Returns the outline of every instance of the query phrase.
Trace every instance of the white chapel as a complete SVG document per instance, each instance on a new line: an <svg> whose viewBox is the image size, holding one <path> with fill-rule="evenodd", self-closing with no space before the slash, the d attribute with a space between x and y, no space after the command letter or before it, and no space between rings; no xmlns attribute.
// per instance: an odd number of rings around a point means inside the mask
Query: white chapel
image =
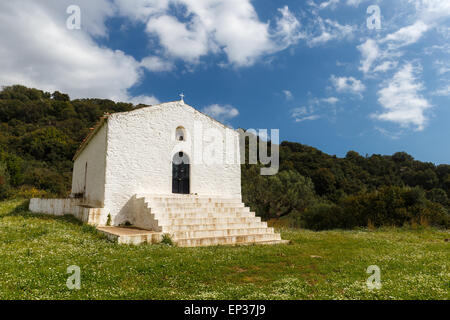
<svg viewBox="0 0 450 320"><path fill-rule="evenodd" d="M122 243L158 242L167 234L178 246L193 246L254 243L269 244L283 242L278 234L244 205L241 197L240 138L239 133L185 103L183 100L140 108L132 111L104 115L81 144L74 157L74 163L71 195L69 199L31 199L30 211L57 215L72 214Z"/></svg>

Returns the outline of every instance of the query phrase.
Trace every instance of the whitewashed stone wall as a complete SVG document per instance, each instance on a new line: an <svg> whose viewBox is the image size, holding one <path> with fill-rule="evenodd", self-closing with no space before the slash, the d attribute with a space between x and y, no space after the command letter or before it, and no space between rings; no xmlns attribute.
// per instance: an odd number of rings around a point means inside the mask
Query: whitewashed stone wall
<svg viewBox="0 0 450 320"><path fill-rule="evenodd" d="M175 153L181 150L191 158L190 179L190 192L199 195L212 195L241 198L241 175L239 161L239 136L237 132L224 126L182 102L173 102L123 113L112 114L108 119L105 188L104 206L113 219L113 223L117 225L126 221L128 213L126 209L133 196L137 194L172 194L172 160ZM203 153L203 149L208 147L208 141L199 140L195 138L200 124L202 128L201 134L206 134L213 129L224 137L235 141L231 151L224 149L218 157L223 159L232 157L237 160L230 164L225 163L215 164L195 163L193 153L198 152ZM184 127L187 135L187 141L183 143L176 140L176 129L180 126ZM205 158L210 157L206 153Z"/></svg>
<svg viewBox="0 0 450 320"><path fill-rule="evenodd" d="M87 162L86 189L84 203L93 207L100 208L104 206L105 194L105 183L106 161L107 135L107 125L105 122L103 125L86 146L84 150L79 154L74 163L72 185L72 194L82 193L84 192L86 164Z"/></svg>
<svg viewBox="0 0 450 320"><path fill-rule="evenodd" d="M74 216L78 219L89 224L96 225L100 223L100 220L103 214L103 210L100 208L87 208L80 205L81 200L77 199L42 199L34 198L30 200L29 209L32 212L37 213L48 214L56 216L61 216L65 215L70 214Z"/></svg>

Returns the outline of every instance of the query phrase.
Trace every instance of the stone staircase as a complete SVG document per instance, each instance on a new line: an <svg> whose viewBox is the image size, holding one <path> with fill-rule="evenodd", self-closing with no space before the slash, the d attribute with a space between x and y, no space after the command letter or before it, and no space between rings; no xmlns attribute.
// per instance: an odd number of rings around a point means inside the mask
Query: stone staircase
<svg viewBox="0 0 450 320"><path fill-rule="evenodd" d="M281 239L280 234L274 232L273 228L267 227L267 222L262 222L260 217L256 217L254 213L242 203L240 199L189 195L136 195L136 201L144 202L145 207L149 209L146 214L150 214L153 221L153 231L170 235L173 242L182 247L189 247L219 245L252 244L276 244L289 242Z"/></svg>

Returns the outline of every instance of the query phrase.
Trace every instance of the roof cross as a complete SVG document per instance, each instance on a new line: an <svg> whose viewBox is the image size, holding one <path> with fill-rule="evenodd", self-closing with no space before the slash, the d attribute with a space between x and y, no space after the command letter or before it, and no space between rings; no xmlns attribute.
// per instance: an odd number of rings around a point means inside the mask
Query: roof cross
<svg viewBox="0 0 450 320"><path fill-rule="evenodd" d="M181 101L185 102L184 101L184 97L185 97L184 93L181 93L179 96L181 97Z"/></svg>

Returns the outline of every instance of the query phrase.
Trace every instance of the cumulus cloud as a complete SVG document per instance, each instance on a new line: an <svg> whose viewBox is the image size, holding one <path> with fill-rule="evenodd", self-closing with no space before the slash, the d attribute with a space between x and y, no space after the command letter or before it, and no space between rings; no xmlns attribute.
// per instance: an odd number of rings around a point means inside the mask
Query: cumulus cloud
<svg viewBox="0 0 450 320"><path fill-rule="evenodd" d="M230 105L213 104L206 107L202 110L203 112L220 121L224 122L233 118L234 118L239 115L239 113L238 109Z"/></svg>
<svg viewBox="0 0 450 320"><path fill-rule="evenodd" d="M365 73L368 73L371 68L373 64L378 58L380 54L378 45L376 41L372 39L369 39L357 47L359 51L360 51L362 56L361 65L359 69Z"/></svg>
<svg viewBox="0 0 450 320"><path fill-rule="evenodd" d="M154 73L174 70L174 58L195 63L203 56L212 53L225 54L230 65L247 66L256 62L259 57L282 50L297 42L301 38L300 23L287 6L280 8L272 23L260 21L250 0L213 0L205 1L183 0L49 0L45 1L18 0L0 2L0 35L2 42L0 53L0 85L11 85L17 83L50 91L59 90L69 93L73 98L94 97L133 102L154 104L159 100L151 95L132 98L128 90L140 83L144 69ZM97 38L108 38L108 30L105 24L106 19L120 15L132 21L144 24L149 37L157 37L163 50L155 50L140 62L124 52L110 49L97 43ZM66 29L67 7L74 4L81 7L82 22L81 30Z"/></svg>
<svg viewBox="0 0 450 320"><path fill-rule="evenodd" d="M365 91L366 88L362 81L357 79L353 77L337 77L333 74L330 79L337 92L344 92L351 93L359 95L361 95L363 91Z"/></svg>
<svg viewBox="0 0 450 320"><path fill-rule="evenodd" d="M198 20L194 20L191 24L188 25L177 20L174 16L164 15L150 19L147 24L146 30L150 33L156 35L159 39L162 45L168 53L176 58L180 58L191 62L195 62L200 57L208 53L209 49L208 44L208 34Z"/></svg>
<svg viewBox="0 0 450 320"><path fill-rule="evenodd" d="M396 67L397 61L392 60L403 55L400 49L406 46L410 45L419 41L430 28L430 26L420 20L419 20L411 25L401 28L398 30L385 36L385 37L378 40L368 39L357 47L361 54L361 65L359 69L365 74L367 74L371 71L378 72L385 72ZM375 65L374 69L371 68ZM380 63L377 66L376 63Z"/></svg>
<svg viewBox="0 0 450 320"><path fill-rule="evenodd" d="M431 106L429 102L419 93L424 89L423 84L419 82L416 75L421 71L418 67L414 67L411 63L407 63L394 75L393 79L387 81L382 89L378 90L378 100L383 108L383 112L371 115L374 119L393 122L398 124L402 127L414 126L416 130L420 131L424 129L428 120L425 113Z"/></svg>
<svg viewBox="0 0 450 320"><path fill-rule="evenodd" d="M82 30L70 30L66 28L66 8L74 2L69 0L31 1L17 0L0 2L0 37L2 41L2 46L0 52L0 85L11 85L17 83L50 91L58 90L69 93L73 98L88 97L107 98L117 100L128 101L132 99L127 92L129 88L139 83L141 76L140 65L134 58L118 50L113 50L100 46L93 41L92 36L107 36L104 24L105 19L114 13L109 1L79 1L75 2L84 8L82 12Z"/></svg>
<svg viewBox="0 0 450 320"><path fill-rule="evenodd" d="M168 61L156 56L148 56L141 61L140 65L146 69L152 72L158 72L169 71L173 69L174 68L174 64L170 61Z"/></svg>
<svg viewBox="0 0 450 320"><path fill-rule="evenodd" d="M440 20L448 18L450 15L450 2L445 0L408 0L415 5L416 10L419 14L420 18L424 21L431 24L436 24L440 22Z"/></svg>
<svg viewBox="0 0 450 320"><path fill-rule="evenodd" d="M286 5L278 10L280 16L276 18L273 26L260 20L250 0L211 0L207 1L189 0L116 0L120 13L134 20L146 23L146 30L150 36L156 37L168 56L192 63L197 63L201 57L211 53L216 54L224 53L229 63L235 66L246 66L254 64L259 57L282 50L295 43L301 38L300 23ZM186 13L181 17L176 15L177 10L173 11L173 6Z"/></svg>
<svg viewBox="0 0 450 320"><path fill-rule="evenodd" d="M380 64L376 66L374 71L383 72L395 67L394 62L386 63L386 60L390 60L401 57L404 53L400 49L416 43L423 38L426 33L433 29L445 36L449 29L443 26L441 22L450 17L450 2L439 0L409 0L407 1L415 6L416 12L414 15L415 22L409 25L403 27L377 40L371 39L367 40L357 47L361 54L361 65L360 70L366 74L372 70L371 67L375 66L378 61ZM435 45L425 50L427 54L436 49L448 49L448 45L445 44L441 46Z"/></svg>
<svg viewBox="0 0 450 320"><path fill-rule="evenodd" d="M127 102L133 103L135 105L143 104L146 105L155 105L160 104L160 101L154 96L139 95L131 98L129 98Z"/></svg>

